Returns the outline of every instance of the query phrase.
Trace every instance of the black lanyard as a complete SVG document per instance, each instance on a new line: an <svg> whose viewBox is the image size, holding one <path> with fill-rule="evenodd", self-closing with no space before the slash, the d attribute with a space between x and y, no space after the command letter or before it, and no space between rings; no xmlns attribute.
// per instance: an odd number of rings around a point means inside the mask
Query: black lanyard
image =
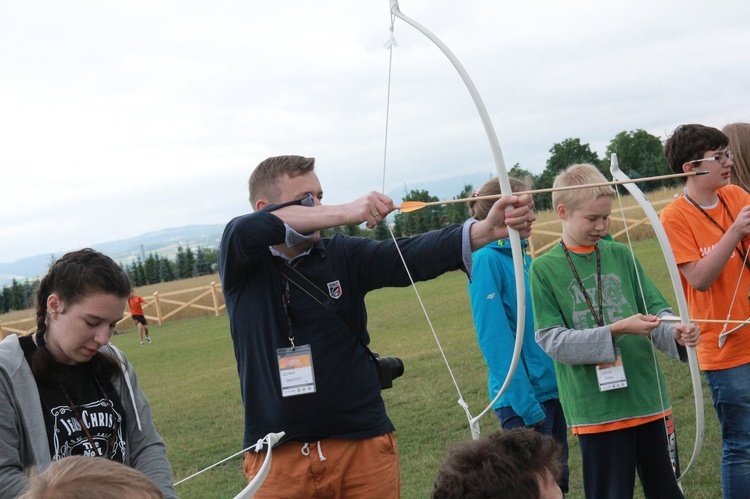
<svg viewBox="0 0 750 499"><path fill-rule="evenodd" d="M575 279L598 326L604 326L603 307L603 292L601 282L601 264L600 253L598 245L595 245L596 260L597 264L596 278L598 297L598 305L599 311L598 316L574 264L570 256L570 252L562 240L560 244L563 249L570 267L574 275Z"/></svg>
<svg viewBox="0 0 750 499"><path fill-rule="evenodd" d="M709 214L703 208L690 198L686 190L685 190L683 194L686 200L695 207L710 221L724 234L726 234L726 230ZM746 251L744 243L744 240L741 240L738 247L736 249L746 266L750 269L750 263L745 259ZM721 196L717 192L717 197L733 224L735 220L728 206Z"/></svg>
<svg viewBox="0 0 750 499"><path fill-rule="evenodd" d="M289 281L285 279L282 284L284 288L282 295L282 302L285 314L287 319L288 333L288 338L291 344L292 348L295 348L294 338L294 334L292 328L292 321L291 316L289 310L289 306L291 302L289 286Z"/></svg>

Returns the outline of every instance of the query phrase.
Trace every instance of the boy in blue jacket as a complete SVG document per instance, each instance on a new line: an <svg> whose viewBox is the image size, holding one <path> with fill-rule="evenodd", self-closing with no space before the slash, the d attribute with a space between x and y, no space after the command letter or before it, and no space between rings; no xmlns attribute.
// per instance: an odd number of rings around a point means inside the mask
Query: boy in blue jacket
<svg viewBox="0 0 750 499"><path fill-rule="evenodd" d="M507 374L513 357L517 319L515 279L511 247L508 238L492 242L473 252L473 270L469 290L475 327L479 345L489 369L488 379L490 400L494 399L502 386ZM560 403L553 361L536 343L533 335L534 327L528 279L525 279L526 299L527 303L521 359L507 389L492 407L500 421L502 428L507 430L520 427L530 427L540 433L553 436L561 446L560 461L561 475L558 483L562 492L567 493L569 479L567 429L565 417ZM493 203L492 199L469 202L469 212L476 221L485 219ZM499 182L496 178L489 181L474 193L474 197L500 194ZM528 225L520 231L523 247L527 249L532 223L536 218L532 211L528 219ZM511 177L510 181L513 192L528 191L530 186ZM531 259L524 253L524 271L527 276Z"/></svg>

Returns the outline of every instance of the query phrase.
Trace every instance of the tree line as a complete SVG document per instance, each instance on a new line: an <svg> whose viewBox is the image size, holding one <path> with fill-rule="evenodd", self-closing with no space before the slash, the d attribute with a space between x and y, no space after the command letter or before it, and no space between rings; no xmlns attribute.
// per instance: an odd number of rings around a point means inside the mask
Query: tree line
<svg viewBox="0 0 750 499"><path fill-rule="evenodd" d="M4 313L16 310L22 310L30 307L33 302L38 283L29 281L18 282L16 279L12 279L11 284L4 286L0 292L0 313Z"/></svg>
<svg viewBox="0 0 750 499"><path fill-rule="evenodd" d="M660 139L641 129L619 132L609 143L603 158L578 138L569 138L554 144L549 151L550 155L541 174L535 175L517 163L508 171L511 177L528 180L535 190L552 187L555 176L570 165L577 163L589 163L595 165L608 179L611 154L617 154L620 169L633 179L661 175L670 172L663 153L663 145ZM153 253L124 267L136 287L209 274L217 270L218 250L198 248L194 252L189 246L184 249L180 246L174 261ZM466 202L430 207L409 213L395 213L392 228L395 237L409 237L442 227L448 224L464 222L469 216ZM10 286L3 287L0 297L0 313L28 308L32 302L35 291L35 283L29 281L20 283L13 280ZM383 220L372 230L359 226L341 226L321 231L322 237L331 237L336 233L383 240L391 237L387 221ZM425 190L412 190L404 197L404 201L434 202L441 200ZM645 192L680 184L680 180L669 179L637 184ZM552 208L551 193L534 196L536 210L547 210ZM469 198L475 187L467 183L453 199Z"/></svg>
<svg viewBox="0 0 750 499"><path fill-rule="evenodd" d="M541 174L535 175L517 163L508 172L509 176L529 182L533 189L551 188L557 174L572 164L581 163L589 163L597 167L607 178L612 178L609 171L611 155L616 153L620 169L630 177L634 179L671 173L663 153L663 144L659 138L641 129L629 132L623 131L617 134L608 144L604 157L600 158L588 143L584 143L578 138L568 138L559 143L555 143L549 151L550 155ZM451 223L463 223L469 216L467 203L456 203L447 205L433 206L409 213L397 213L394 217L393 232L396 237L411 236L439 228ZM357 228L337 228L324 234L329 236L333 232L341 232L381 239L391 237L384 220L372 232ZM647 192L666 187L673 187L681 182L677 179L664 179L664 180L636 183L642 191ZM404 197L403 201L435 202L441 200L425 190L412 190ZM552 209L551 193L534 195L535 208L540 211ZM460 199L470 197L475 188L470 184L466 184L460 192L451 199ZM488 179L496 175L488 175ZM360 232L352 233L355 229Z"/></svg>
<svg viewBox="0 0 750 499"><path fill-rule="evenodd" d="M218 270L218 249L197 248L194 252L189 245L184 249L180 244L177 249L177 254L174 261L150 252L144 261L139 257L132 263L124 267L132 282L135 287L201 276L213 273Z"/></svg>
<svg viewBox="0 0 750 499"><path fill-rule="evenodd" d="M199 248L192 250L189 245L185 248L178 246L177 253L174 261L150 252L144 261L140 257L129 265L121 266L129 276L134 287L206 275L216 272L218 268L218 249ZM10 285L4 286L0 292L0 314L32 307L38 285L38 280L27 280L20 282L13 278Z"/></svg>
<svg viewBox="0 0 750 499"><path fill-rule="evenodd" d="M657 137L641 129L629 132L623 131L617 134L609 143L603 158L599 158L596 152L591 150L590 145L577 138L570 138L555 144L549 151L551 155L543 172L539 175L534 175L522 168L517 164L509 171L509 175L520 178L527 177L532 180L535 188L547 188L552 187L555 176L569 165L577 163L590 163L597 167L607 178L612 178L609 170L611 155L616 153L620 169L632 179L662 175L671 173L664 154L662 141ZM647 192L681 184L679 179L666 179L664 180L636 183L643 192ZM551 193L536 195L534 201L538 210L552 209Z"/></svg>

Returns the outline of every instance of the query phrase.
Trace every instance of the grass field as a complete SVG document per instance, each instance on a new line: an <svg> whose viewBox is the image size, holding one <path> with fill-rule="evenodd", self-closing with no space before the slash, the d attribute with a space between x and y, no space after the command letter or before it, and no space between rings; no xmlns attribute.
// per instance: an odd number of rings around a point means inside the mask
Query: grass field
<svg viewBox="0 0 750 499"><path fill-rule="evenodd" d="M219 317L204 317L169 323L163 327L151 326L153 344L140 347L133 326L113 338L113 342L125 351L135 366L144 389L151 402L157 427L165 438L176 481L240 450L242 439L242 409L236 370L226 315ZM455 442L471 438L465 413L457 404L457 394L411 288L381 290L368 295L368 308L374 349L382 354L401 357L405 364L405 375L395 381L394 388L383 392L389 413L396 427L401 460L404 498L427 498L439 463L446 449ZM417 284L466 401L475 416L488 404L485 366L475 340L464 274L451 273L433 281ZM688 498L716 498L721 496L719 472L721 450L717 422L708 393L704 389L706 430L702 452L696 466L682 482ZM674 408L682 465L687 465L693 447L695 416L688 366L659 355L660 364L667 378ZM185 498L231 497L245 485L239 457L176 487L178 494ZM673 302L673 295L661 254L654 240L637 242L636 252L650 276ZM575 437L570 436L571 462L571 498L582 498L580 455ZM486 433L499 427L492 414L481 419L482 432Z"/></svg>

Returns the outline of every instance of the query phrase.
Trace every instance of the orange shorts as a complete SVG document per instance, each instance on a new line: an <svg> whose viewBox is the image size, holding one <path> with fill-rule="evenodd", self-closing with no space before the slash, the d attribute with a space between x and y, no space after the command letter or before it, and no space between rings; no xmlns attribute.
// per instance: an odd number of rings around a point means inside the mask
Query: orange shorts
<svg viewBox="0 0 750 499"><path fill-rule="evenodd" d="M393 432L364 440L346 440L329 438L316 442L305 443L289 441L273 449L270 471L263 484L254 497L259 498L332 498L375 497L387 499L400 497L401 479L396 441ZM266 453L245 452L244 471L249 481L253 478L263 463Z"/></svg>

